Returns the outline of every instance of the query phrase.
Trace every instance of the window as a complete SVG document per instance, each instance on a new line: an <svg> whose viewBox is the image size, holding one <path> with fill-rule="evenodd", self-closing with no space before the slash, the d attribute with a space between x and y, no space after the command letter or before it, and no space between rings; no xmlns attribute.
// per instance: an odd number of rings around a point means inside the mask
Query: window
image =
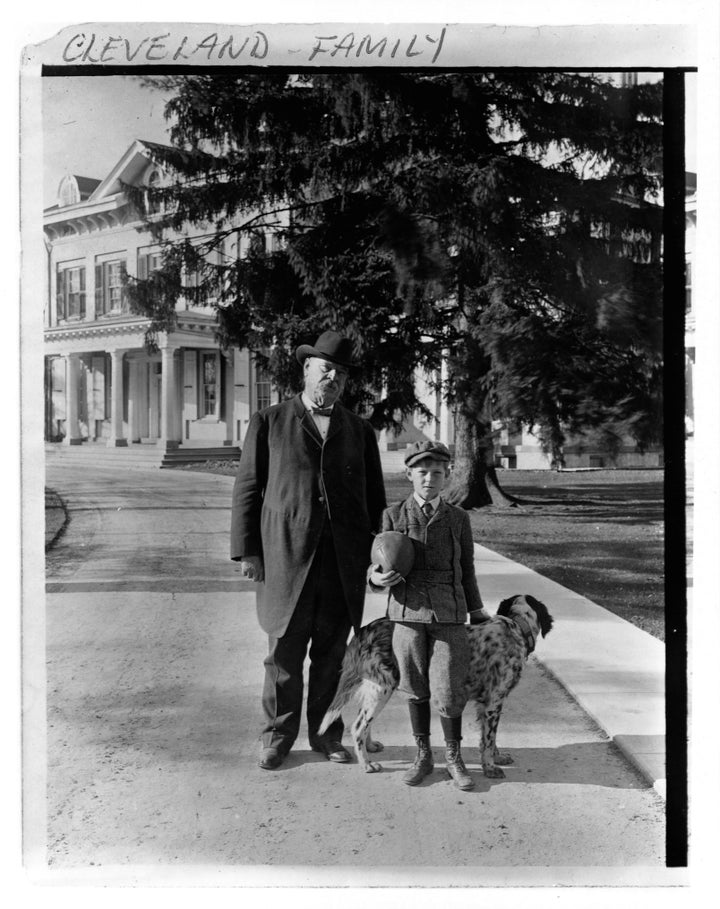
<svg viewBox="0 0 720 909"><path fill-rule="evenodd" d="M160 269L162 265L162 254L157 251L148 253L143 251L138 251L137 262L137 269L136 273L139 282L144 282L148 280L152 274ZM155 295L154 288L147 288L148 299L152 299Z"/></svg>
<svg viewBox="0 0 720 909"><path fill-rule="evenodd" d="M247 244L247 256L257 256L264 255L266 251L266 236L264 232L260 231L253 231L250 235Z"/></svg>
<svg viewBox="0 0 720 909"><path fill-rule="evenodd" d="M255 369L255 400L256 410L261 410L271 405L271 395L272 387L270 373L263 367L256 364Z"/></svg>
<svg viewBox="0 0 720 909"><path fill-rule="evenodd" d="M57 305L57 320L85 318L85 268L81 266L74 266L59 269L57 275L56 301Z"/></svg>
<svg viewBox="0 0 720 909"><path fill-rule="evenodd" d="M148 172L145 181L147 189L145 193L145 201L148 215L163 213L165 207L163 200L156 195L156 191L162 187L164 182L163 173L159 167L152 167Z"/></svg>
<svg viewBox="0 0 720 909"><path fill-rule="evenodd" d="M126 263L124 259L118 259L96 264L96 314L117 314L127 312L127 307L124 289L124 285L126 274Z"/></svg>
<svg viewBox="0 0 720 909"><path fill-rule="evenodd" d="M203 304L198 304L194 296L193 292L202 285L202 276L199 268L189 269L184 265L182 276L184 294L183 295L186 310L194 306Z"/></svg>
<svg viewBox="0 0 720 909"><path fill-rule="evenodd" d="M159 252L139 252L138 256L137 275L139 280L145 280L154 272L160 269L162 262L162 254Z"/></svg>
<svg viewBox="0 0 720 909"><path fill-rule="evenodd" d="M234 304L239 300L239 293L237 263L240 257L241 245L241 240L238 234L231 234L225 238L222 248L219 249L218 264L221 276L221 282L217 304L220 308L225 308Z"/></svg>
<svg viewBox="0 0 720 909"><path fill-rule="evenodd" d="M154 252L147 255L147 273L150 274L160 269L162 264L162 257L160 252Z"/></svg>
<svg viewBox="0 0 720 909"><path fill-rule="evenodd" d="M61 207L72 205L80 202L80 193L77 181L73 176L69 175L61 180L58 191L58 205Z"/></svg>
<svg viewBox="0 0 720 909"><path fill-rule="evenodd" d="M200 360L200 395L201 417L218 416L219 392L219 355L213 352L209 353L202 352Z"/></svg>
<svg viewBox="0 0 720 909"><path fill-rule="evenodd" d="M107 309L111 311L121 311L123 299L122 265L119 261L107 263L106 276L106 293Z"/></svg>

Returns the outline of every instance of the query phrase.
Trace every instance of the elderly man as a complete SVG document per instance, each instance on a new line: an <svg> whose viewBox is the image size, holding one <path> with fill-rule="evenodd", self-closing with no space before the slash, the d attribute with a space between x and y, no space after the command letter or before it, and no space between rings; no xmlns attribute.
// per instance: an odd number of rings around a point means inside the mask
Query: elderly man
<svg viewBox="0 0 720 909"><path fill-rule="evenodd" d="M344 725L341 718L320 738L317 729L335 693L349 631L360 628L372 531L376 531L386 502L378 447L373 427L338 403L352 364L352 342L333 331L325 331L314 346L301 345L295 353L304 370L304 393L254 415L248 428L233 493L231 540L231 559L241 562L242 575L258 583L257 608L259 623L269 638L262 702L265 718L259 767L270 770L280 767L298 735L302 710L304 661L308 650L310 660L307 709L308 738L312 749L334 762L347 762L350 756L341 743Z"/></svg>

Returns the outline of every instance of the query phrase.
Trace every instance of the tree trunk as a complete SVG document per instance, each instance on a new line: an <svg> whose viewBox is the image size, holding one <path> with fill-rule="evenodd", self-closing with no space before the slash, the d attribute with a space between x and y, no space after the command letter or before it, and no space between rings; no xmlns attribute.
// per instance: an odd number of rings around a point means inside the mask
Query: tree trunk
<svg viewBox="0 0 720 909"><path fill-rule="evenodd" d="M460 411L456 414L455 425L455 454L452 480L445 497L450 503L468 510L491 505L516 506L518 501L501 489L494 465L493 439L490 425Z"/></svg>

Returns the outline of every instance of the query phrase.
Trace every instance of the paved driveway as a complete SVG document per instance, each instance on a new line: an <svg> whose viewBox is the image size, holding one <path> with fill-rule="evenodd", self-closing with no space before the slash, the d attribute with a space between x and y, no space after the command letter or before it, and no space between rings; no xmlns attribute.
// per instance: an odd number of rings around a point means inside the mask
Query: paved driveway
<svg viewBox="0 0 720 909"><path fill-rule="evenodd" d="M664 855L664 803L561 687L532 658L505 711L498 742L516 758L505 780L485 780L477 762L476 736L468 715L464 752L477 784L474 792L460 793L438 771L420 788L404 787L400 778L413 752L404 703L396 696L376 724L376 735L385 742L384 774L362 775L356 765L331 765L310 750L302 737L279 772L258 770L259 697L265 641L255 622L254 593L227 557L231 479L190 472L91 470L66 464L50 465L46 483L67 501L70 524L47 558L47 859L53 876L78 873L134 879L140 865L169 876L192 865L199 875L211 867L226 880L281 883L336 882L351 884L474 884L662 882ZM383 613L380 598L368 597L368 618ZM437 762L443 764L438 723L432 728Z"/></svg>

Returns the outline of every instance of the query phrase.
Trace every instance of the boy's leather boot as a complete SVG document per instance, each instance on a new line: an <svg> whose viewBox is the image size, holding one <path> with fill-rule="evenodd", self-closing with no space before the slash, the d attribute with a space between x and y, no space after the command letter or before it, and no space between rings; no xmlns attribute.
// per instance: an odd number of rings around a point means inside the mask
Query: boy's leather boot
<svg viewBox="0 0 720 909"><path fill-rule="evenodd" d="M464 764L460 750L460 742L462 738L462 717L450 717L440 716L441 724L446 743L446 771L448 775L454 782L456 787L464 791L473 789L475 785Z"/></svg>
<svg viewBox="0 0 720 909"><path fill-rule="evenodd" d="M417 750L414 762L403 776L402 781L408 785L417 785L434 770L434 764L429 735L415 735L417 746Z"/></svg>
<svg viewBox="0 0 720 909"><path fill-rule="evenodd" d="M434 765L432 751L430 745L430 705L429 701L408 700L412 732L417 744L417 750L414 762L403 777L403 782L409 785L417 785L434 770Z"/></svg>
<svg viewBox="0 0 720 909"><path fill-rule="evenodd" d="M448 740L446 743L446 750L445 754L446 762L446 771L448 775L454 782L455 786L461 790L465 791L473 789L475 785L464 764L460 750L460 742L457 740Z"/></svg>

